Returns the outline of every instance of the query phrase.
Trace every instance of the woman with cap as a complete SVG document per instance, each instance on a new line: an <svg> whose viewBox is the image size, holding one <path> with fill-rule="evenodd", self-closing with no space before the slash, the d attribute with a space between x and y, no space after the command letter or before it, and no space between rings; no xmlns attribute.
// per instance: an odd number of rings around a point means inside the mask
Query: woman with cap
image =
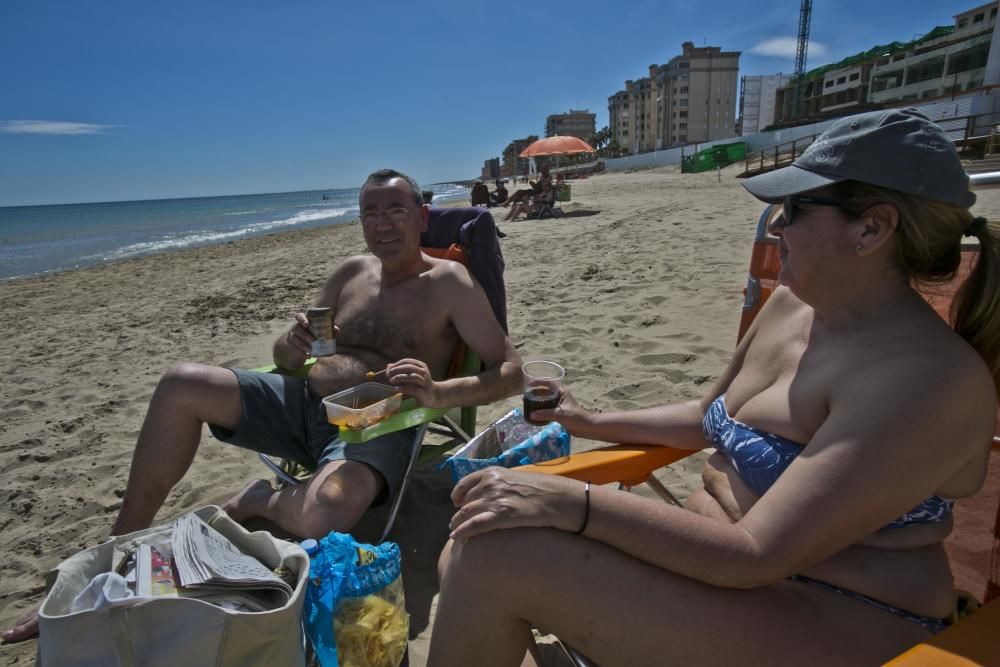
<svg viewBox="0 0 1000 667"><path fill-rule="evenodd" d="M598 440L714 449L703 474L704 486L681 508L573 480L493 468L472 474L455 486L452 538L441 560L441 588L429 664L519 664L531 640L531 627L555 634L600 664L871 664L881 662L940 630L955 601L943 540L950 531L952 502L974 494L983 483L995 420L1000 372L1000 262L996 231L967 210L976 201L953 146L941 129L913 109L866 113L835 122L792 166L746 180L747 191L765 202L782 204L768 230L779 238L781 285L767 301L716 384L703 400L624 412L587 412L565 390L558 407L534 416L560 421L573 435ZM947 280L958 268L962 239L971 236L980 242L980 259L955 300L954 327L942 321L913 288L915 283Z"/></svg>

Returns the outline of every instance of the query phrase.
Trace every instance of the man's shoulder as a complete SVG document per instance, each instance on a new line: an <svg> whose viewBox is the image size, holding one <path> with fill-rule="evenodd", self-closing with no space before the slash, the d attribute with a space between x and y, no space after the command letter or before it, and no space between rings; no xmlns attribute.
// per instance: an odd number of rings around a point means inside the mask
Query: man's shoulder
<svg viewBox="0 0 1000 667"><path fill-rule="evenodd" d="M342 260L335 270L339 273L341 272L350 273L367 270L377 266L378 262L374 256L370 255L354 255Z"/></svg>
<svg viewBox="0 0 1000 667"><path fill-rule="evenodd" d="M377 269L377 262L373 256L361 255L351 256L341 261L335 268L327 280L327 286L336 285L342 286L357 276L371 271Z"/></svg>
<svg viewBox="0 0 1000 667"><path fill-rule="evenodd" d="M437 297L446 302L457 300L464 300L474 297L476 290L476 283L468 269L464 264L454 260L427 256L427 260L430 268L427 274L431 286Z"/></svg>
<svg viewBox="0 0 1000 667"><path fill-rule="evenodd" d="M430 255L425 253L425 258L429 266L429 277L435 282L439 282L443 284L462 283L467 279L471 280L471 275L467 267L460 261L446 257L441 257Z"/></svg>

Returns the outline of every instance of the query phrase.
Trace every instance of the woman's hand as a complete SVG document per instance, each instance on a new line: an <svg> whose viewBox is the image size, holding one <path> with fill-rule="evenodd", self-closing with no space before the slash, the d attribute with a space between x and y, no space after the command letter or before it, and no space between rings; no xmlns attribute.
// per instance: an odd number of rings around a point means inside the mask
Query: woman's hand
<svg viewBox="0 0 1000 667"><path fill-rule="evenodd" d="M557 421L569 432L573 435L579 435L580 429L590 421L591 413L578 405L568 389L556 383L545 380L534 380L530 386L547 386L560 393L559 402L555 408L547 409L536 409L531 411L531 422L544 423Z"/></svg>
<svg viewBox="0 0 1000 667"><path fill-rule="evenodd" d="M438 405L438 392L429 368L425 363L416 359L406 358L386 365L386 380L392 385L404 393L414 397L419 405L426 407L447 407Z"/></svg>
<svg viewBox="0 0 1000 667"><path fill-rule="evenodd" d="M460 480L450 496L458 510L450 521L451 539L465 539L494 530L521 527L547 527L569 531L577 531L584 519L586 501L582 483L557 476L525 473L496 467L474 472Z"/></svg>

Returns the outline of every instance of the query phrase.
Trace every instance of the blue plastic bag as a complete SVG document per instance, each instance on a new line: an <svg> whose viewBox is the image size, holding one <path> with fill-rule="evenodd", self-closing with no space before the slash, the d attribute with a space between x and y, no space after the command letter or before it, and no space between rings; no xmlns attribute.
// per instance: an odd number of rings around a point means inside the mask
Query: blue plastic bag
<svg viewBox="0 0 1000 667"><path fill-rule="evenodd" d="M401 563L399 546L388 541L377 546L357 542L351 535L332 532L319 541L319 549L312 557L303 613L304 624L320 665L327 667L350 665L354 667L397 667L405 656L408 631L408 616L405 610L400 569Z"/></svg>
<svg viewBox="0 0 1000 667"><path fill-rule="evenodd" d="M443 463L441 467L448 467L456 483L463 477L477 470L492 466L511 468L532 463L539 463L570 455L570 435L561 424L554 422L543 425L533 424L524 420L521 410L514 409L489 426Z"/></svg>

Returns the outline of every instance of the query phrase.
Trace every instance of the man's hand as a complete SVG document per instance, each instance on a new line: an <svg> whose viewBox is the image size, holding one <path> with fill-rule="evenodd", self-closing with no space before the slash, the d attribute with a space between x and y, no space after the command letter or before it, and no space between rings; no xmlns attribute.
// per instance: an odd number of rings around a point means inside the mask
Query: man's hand
<svg viewBox="0 0 1000 667"><path fill-rule="evenodd" d="M309 327L309 322L305 313L300 312L295 315L295 322L288 332L278 338L275 343L273 351L274 364L283 369L294 370L301 368L305 362L307 358L311 356L311 346L315 339ZM334 324L334 337L341 330Z"/></svg>
<svg viewBox="0 0 1000 667"><path fill-rule="evenodd" d="M307 356L311 355L311 346L315 338L312 334L310 329L308 320L305 313L301 312L295 314L296 322L288 332L285 337L286 342L295 350Z"/></svg>
<svg viewBox="0 0 1000 667"><path fill-rule="evenodd" d="M414 397L419 405L426 407L449 407L438 404L439 398L436 384L433 379L429 367L423 362L416 359L406 358L387 365L386 370L386 378L389 383L404 393Z"/></svg>

